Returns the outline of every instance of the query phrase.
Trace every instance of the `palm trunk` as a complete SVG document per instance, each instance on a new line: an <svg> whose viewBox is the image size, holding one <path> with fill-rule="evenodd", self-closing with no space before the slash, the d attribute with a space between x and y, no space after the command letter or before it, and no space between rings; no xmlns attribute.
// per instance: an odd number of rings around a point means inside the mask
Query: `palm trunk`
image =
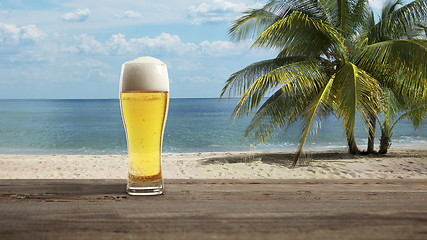
<svg viewBox="0 0 427 240"><path fill-rule="evenodd" d="M348 139L349 152L354 155L359 155L360 153L360 152L355 141L354 137L354 133L353 132L350 139Z"/></svg>
<svg viewBox="0 0 427 240"><path fill-rule="evenodd" d="M391 134L389 134L389 131L385 129L382 129L381 133L380 146L379 153L382 154L386 154L388 150L388 149L391 145Z"/></svg>
<svg viewBox="0 0 427 240"><path fill-rule="evenodd" d="M374 153L374 149L375 133L376 123L376 119L375 117L371 115L369 121L370 121L369 128L368 142L367 153Z"/></svg>

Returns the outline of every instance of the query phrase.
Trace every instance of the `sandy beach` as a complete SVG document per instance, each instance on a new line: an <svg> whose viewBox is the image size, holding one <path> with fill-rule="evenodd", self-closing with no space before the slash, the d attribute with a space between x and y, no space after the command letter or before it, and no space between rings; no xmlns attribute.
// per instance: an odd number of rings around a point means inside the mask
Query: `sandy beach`
<svg viewBox="0 0 427 240"><path fill-rule="evenodd" d="M407 148L392 148L387 155L364 155L354 156L349 154L344 150L327 150L306 152L295 168L290 168L294 152L240 152L169 154L162 154L162 161L163 178L168 179L427 179L427 150L425 146ZM127 155L0 155L0 179L125 179L127 172Z"/></svg>

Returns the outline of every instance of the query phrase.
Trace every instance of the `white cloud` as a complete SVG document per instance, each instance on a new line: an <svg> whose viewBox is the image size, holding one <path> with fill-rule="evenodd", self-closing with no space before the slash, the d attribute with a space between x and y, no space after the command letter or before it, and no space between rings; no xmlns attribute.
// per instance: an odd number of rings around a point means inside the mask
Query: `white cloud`
<svg viewBox="0 0 427 240"><path fill-rule="evenodd" d="M69 22L82 22L86 20L91 14L90 10L88 8L82 9L78 8L75 12L70 12L62 15L58 18L61 20Z"/></svg>
<svg viewBox="0 0 427 240"><path fill-rule="evenodd" d="M123 55L124 54L130 53L134 50L133 49L130 43L126 41L125 35L118 33L120 34L112 35L112 36L106 43L105 45L107 49L107 51L111 54Z"/></svg>
<svg viewBox="0 0 427 240"><path fill-rule="evenodd" d="M67 66L71 67L71 65L66 63L69 59L75 59L71 62L76 66L96 68L103 69L107 69L109 66L98 62L82 60L82 56L87 59L96 59L99 61L104 61L108 55L126 58L130 58L136 56L153 56L172 61L178 59L182 59L175 62L175 69L182 71L206 71L200 62L204 59L215 58L222 58L232 56L247 55L250 45L250 41L243 41L237 44L229 41L204 41L200 43L186 42L182 41L178 35L174 35L167 33L163 33L155 37L128 38L123 34L113 34L109 39L105 40L99 39L93 35L85 34L77 35L73 37L66 34L54 33L48 35L41 31L34 25L27 25L19 27L12 24L8 24L0 23L0 61L5 64L32 63ZM193 79L192 82L201 82L203 79ZM80 75L84 77L86 73Z"/></svg>
<svg viewBox="0 0 427 240"><path fill-rule="evenodd" d="M120 18L143 18L142 14L138 12L130 11L125 11L123 14L119 15L115 15L115 17Z"/></svg>
<svg viewBox="0 0 427 240"><path fill-rule="evenodd" d="M74 38L77 43L77 44L73 46L81 52L92 54L106 54L105 50L102 44L96 40L94 36L91 36L87 34L82 34L82 35L74 37Z"/></svg>
<svg viewBox="0 0 427 240"><path fill-rule="evenodd" d="M154 38L149 38L149 37L130 39L130 43L134 46L141 52L146 53L144 52L151 53L165 53L186 54L191 53L196 51L198 47L192 43L186 43L182 42L179 36L166 33L162 33L162 34Z"/></svg>
<svg viewBox="0 0 427 240"><path fill-rule="evenodd" d="M26 41L38 41L43 39L48 36L44 33L38 30L36 26L34 25L27 25L20 28L20 36L21 40Z"/></svg>
<svg viewBox="0 0 427 240"><path fill-rule="evenodd" d="M180 78L181 82L184 82L188 81L192 83L208 83L213 82L212 80L206 77L198 76L195 76L191 77L182 77Z"/></svg>
<svg viewBox="0 0 427 240"><path fill-rule="evenodd" d="M113 35L103 43L99 41L93 36L86 34L73 37L74 41L67 45L61 45L60 50L67 53L79 53L101 55L124 55L128 54L137 55L175 56L209 57L217 57L236 56L248 53L251 44L251 40L242 41L238 43L234 43L229 41L218 41L210 42L206 40L198 44L182 41L179 36L167 33L163 33L153 38L147 37L126 39L125 35L119 33ZM181 70L200 70L200 65L189 62L183 62L178 68Z"/></svg>
<svg viewBox="0 0 427 240"><path fill-rule="evenodd" d="M96 67L101 68L99 67L106 69L110 69L111 67L107 64L101 61L89 58L86 58L86 59L79 61L70 63L74 66L83 67L87 67L94 68Z"/></svg>
<svg viewBox="0 0 427 240"><path fill-rule="evenodd" d="M47 35L39 31L33 26L29 25L19 28L18 28L13 25L0 24L0 62L3 64L18 64L37 63L42 64L51 60L53 55L50 53L53 51L54 47L47 48L45 41L40 41L41 39L45 39Z"/></svg>
<svg viewBox="0 0 427 240"><path fill-rule="evenodd" d="M62 52L75 53L81 52L80 51L74 44L73 46L63 47L61 49Z"/></svg>
<svg viewBox="0 0 427 240"><path fill-rule="evenodd" d="M178 70L189 71L194 71L198 70L203 69L201 63L194 63L190 61L183 61L177 68Z"/></svg>
<svg viewBox="0 0 427 240"><path fill-rule="evenodd" d="M12 24L8 24L0 23L0 44L5 45L16 45L19 43L20 39L20 29L16 27L16 26Z"/></svg>
<svg viewBox="0 0 427 240"><path fill-rule="evenodd" d="M197 25L205 23L214 22L218 22L229 21L234 19L240 14L250 8L259 8L264 5L260 3L257 3L251 6L248 6L243 3L235 3L229 2L222 0L215 0L211 3L203 3L196 7L196 6L192 5L188 8L187 13L187 18L189 18L192 24L196 24Z"/></svg>
<svg viewBox="0 0 427 240"><path fill-rule="evenodd" d="M97 41L95 37L87 34L83 34L79 36L74 36L74 43L70 46L62 46L61 50L64 52L73 53L97 54L110 55L141 54L147 55L154 54L173 54L177 55L194 53L199 47L192 43L185 43L176 35L171 35L167 33L163 33L154 38L145 37L141 38L132 38L127 40L124 35L119 33L111 36L108 40L103 43Z"/></svg>
<svg viewBox="0 0 427 240"><path fill-rule="evenodd" d="M108 73L104 73L101 69L97 68L98 69L91 69L87 75L85 77L86 80L93 81L98 81L102 82L109 81L115 81L117 80L117 76L114 75L116 74Z"/></svg>
<svg viewBox="0 0 427 240"><path fill-rule="evenodd" d="M41 40L47 37L47 35L41 31L39 31L35 25L27 25L20 27L16 27L16 25L12 24L8 24L0 23L0 45L17 45L21 43L28 42L36 42Z"/></svg>
<svg viewBox="0 0 427 240"><path fill-rule="evenodd" d="M209 55L210 56L225 56L240 55L245 52L247 52L250 46L250 41L243 41L238 44L228 41L220 41L210 42L206 40L206 41L203 42L199 44L203 52Z"/></svg>

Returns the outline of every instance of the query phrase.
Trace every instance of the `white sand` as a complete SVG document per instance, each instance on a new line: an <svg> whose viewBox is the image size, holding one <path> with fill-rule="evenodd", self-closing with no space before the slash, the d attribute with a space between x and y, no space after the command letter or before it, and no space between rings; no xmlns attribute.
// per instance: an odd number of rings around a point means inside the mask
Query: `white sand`
<svg viewBox="0 0 427 240"><path fill-rule="evenodd" d="M427 150L422 147L408 149L391 149L387 155L369 155L351 156L344 151L326 150L319 152L312 152L303 157L295 168L289 168L294 152L257 153L253 152L241 153L200 153L178 154L163 154L163 178L168 179L311 179L352 179L356 178L367 179L427 179ZM127 155L0 155L0 179L125 179L127 174Z"/></svg>

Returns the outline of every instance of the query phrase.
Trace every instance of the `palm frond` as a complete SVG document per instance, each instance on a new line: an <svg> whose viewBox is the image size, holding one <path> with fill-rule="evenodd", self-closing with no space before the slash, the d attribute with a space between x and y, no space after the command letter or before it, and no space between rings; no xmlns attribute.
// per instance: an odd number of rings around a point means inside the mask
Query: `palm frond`
<svg viewBox="0 0 427 240"><path fill-rule="evenodd" d="M355 58L357 66L372 74L376 79L381 79L384 84L396 85L396 79L400 79L400 88L411 96L416 96L426 91L427 89L427 63L427 40L398 40L396 41L389 41L373 44L365 47Z"/></svg>
<svg viewBox="0 0 427 240"><path fill-rule="evenodd" d="M406 108L407 102L402 95L396 93L389 88L383 87L382 91L381 104L381 110L383 117L383 124L380 123L381 129L382 127L382 132L386 132L389 136L391 133L391 126L393 125L395 117L399 114L398 113L402 110Z"/></svg>
<svg viewBox="0 0 427 240"><path fill-rule="evenodd" d="M314 52L316 48L319 54L325 51L325 46L331 46L328 48L333 49L338 59L346 59L345 48L338 31L332 27L326 22L316 18L312 18L300 12L295 11L285 18L276 22L263 32L257 40L255 41L253 46L260 47L266 47L284 49L286 48L288 52L299 52L303 53L310 52Z"/></svg>
<svg viewBox="0 0 427 240"><path fill-rule="evenodd" d="M319 92L315 98L311 102L306 111L302 115L303 124L301 130L301 135L300 139L299 148L294 158L292 166L295 166L301 154L307 138L307 136L311 128L313 122L316 116L324 116L328 112L327 109L333 108L334 94L331 94L333 89L335 75L326 81L325 85Z"/></svg>
<svg viewBox="0 0 427 240"><path fill-rule="evenodd" d="M398 102L396 101L396 97L391 89L385 88L383 90L382 100L381 98L382 106L382 110L384 117L384 125L389 126L393 123L393 120L395 116L399 111Z"/></svg>
<svg viewBox="0 0 427 240"><path fill-rule="evenodd" d="M253 138L262 140L261 142L265 143L267 139L271 139L274 134L274 131L279 128L287 128L290 124L295 122L298 116L304 108L303 104L308 102L299 101L298 96L294 92L290 91L285 94L283 93L282 89L279 89L265 102L254 116L251 121L245 132L245 136L248 137L250 133L253 133Z"/></svg>
<svg viewBox="0 0 427 240"><path fill-rule="evenodd" d="M396 40L402 38L402 34L404 34L412 29L421 21L425 20L427 16L427 0L416 0L396 10L396 6L392 7L384 11L388 13L388 15L383 17L380 22L377 23L374 28L372 28L369 35L368 34L370 44L378 42L390 40L394 39Z"/></svg>
<svg viewBox="0 0 427 240"><path fill-rule="evenodd" d="M290 14L294 11L298 11L303 13L309 16L317 18L324 18L324 13L317 0L301 0L297 1L291 0L271 0L266 6L269 11L283 18L284 18Z"/></svg>
<svg viewBox="0 0 427 240"><path fill-rule="evenodd" d="M269 11L265 7L261 9L255 9L244 12L245 15L232 22L228 32L229 36L233 39L237 41L248 39L255 37L258 37L261 33L275 22L281 19L281 17Z"/></svg>
<svg viewBox="0 0 427 240"><path fill-rule="evenodd" d="M220 97L221 99L227 96L230 97L240 96L245 93L250 86L259 78L264 75L280 67L291 63L308 60L310 58L302 56L296 57L277 58L266 60L254 63L237 72L233 73L230 78L226 80L226 83L222 90ZM279 84L278 82L271 86L274 87Z"/></svg>
<svg viewBox="0 0 427 240"><path fill-rule="evenodd" d="M420 22L415 26L421 30L419 31L423 31L424 33L424 39L427 38L427 23L425 22Z"/></svg>
<svg viewBox="0 0 427 240"><path fill-rule="evenodd" d="M412 108L400 116L393 124L390 129L390 133L391 132L398 122L403 119L410 119L415 129L417 129L420 125L422 121L427 121L427 106L425 101L420 103L420 104L416 106L412 106Z"/></svg>
<svg viewBox="0 0 427 240"><path fill-rule="evenodd" d="M262 99L268 91L279 84L284 92L291 91L295 91L303 97L307 96L312 90L310 89L318 87L322 84L319 80L323 79L325 75L324 71L318 61L312 60L313 61L308 60L288 64L275 69L262 76L252 83L252 84L243 95L237 104L232 114L235 117L249 115L260 103Z"/></svg>
<svg viewBox="0 0 427 240"><path fill-rule="evenodd" d="M239 41L250 38L256 38L265 30L274 23L279 20L284 18L295 11L299 11L313 17L321 18L322 14L318 5L318 2L314 0L303 0L299 1L285 0L287 1L279 0L273 0L268 2L265 6L260 9L253 9L243 12L243 16L231 22L231 24L228 32L230 37L235 40Z"/></svg>
<svg viewBox="0 0 427 240"><path fill-rule="evenodd" d="M304 96L297 91L289 91L283 92L283 89L279 89L264 102L252 119L250 125L246 128L245 136L248 137L252 132L255 139L260 139L263 143L267 139L271 139L274 134L274 130L279 129L286 129L293 123L304 113L311 102L323 86L322 82L327 80L326 75L325 78L316 80L320 83L320 86L313 87L306 90L306 94Z"/></svg>
<svg viewBox="0 0 427 240"><path fill-rule="evenodd" d="M337 88L337 112L338 116L343 122L343 131L345 131L347 135L347 140L350 142L354 142L353 138L355 129L357 116L361 119L362 124L370 123L369 116L375 116L379 109L379 103L380 87L377 81L365 72L352 63L348 61L337 73L335 80ZM370 126L364 126L367 133Z"/></svg>
<svg viewBox="0 0 427 240"><path fill-rule="evenodd" d="M366 0L348 0L344 1L338 0L322 0L322 4L327 12L328 21L334 28L339 29L341 33L345 40L350 40L354 37L360 28L364 25L369 14L368 1Z"/></svg>
<svg viewBox="0 0 427 240"><path fill-rule="evenodd" d="M351 16L350 23L346 29L349 33L348 37L350 38L351 36L351 40L355 40L360 34L363 31L366 24L373 26L375 25L375 20L373 12L369 6L368 1L366 0L358 0L354 5L353 3L354 7L351 10Z"/></svg>
<svg viewBox="0 0 427 240"><path fill-rule="evenodd" d="M381 19L386 19L392 14L401 6L403 5L403 1L401 0L390 0L386 1L381 10Z"/></svg>
<svg viewBox="0 0 427 240"><path fill-rule="evenodd" d="M245 137L248 137L250 133L256 131L252 136L256 139L260 139L263 144L266 140L271 138L273 134L275 129L291 123L296 120L295 116L291 116L291 114L285 114L292 111L286 110L290 107L297 107L298 105L293 104L289 104L286 100L282 89L279 89L267 99L254 116L245 131Z"/></svg>

